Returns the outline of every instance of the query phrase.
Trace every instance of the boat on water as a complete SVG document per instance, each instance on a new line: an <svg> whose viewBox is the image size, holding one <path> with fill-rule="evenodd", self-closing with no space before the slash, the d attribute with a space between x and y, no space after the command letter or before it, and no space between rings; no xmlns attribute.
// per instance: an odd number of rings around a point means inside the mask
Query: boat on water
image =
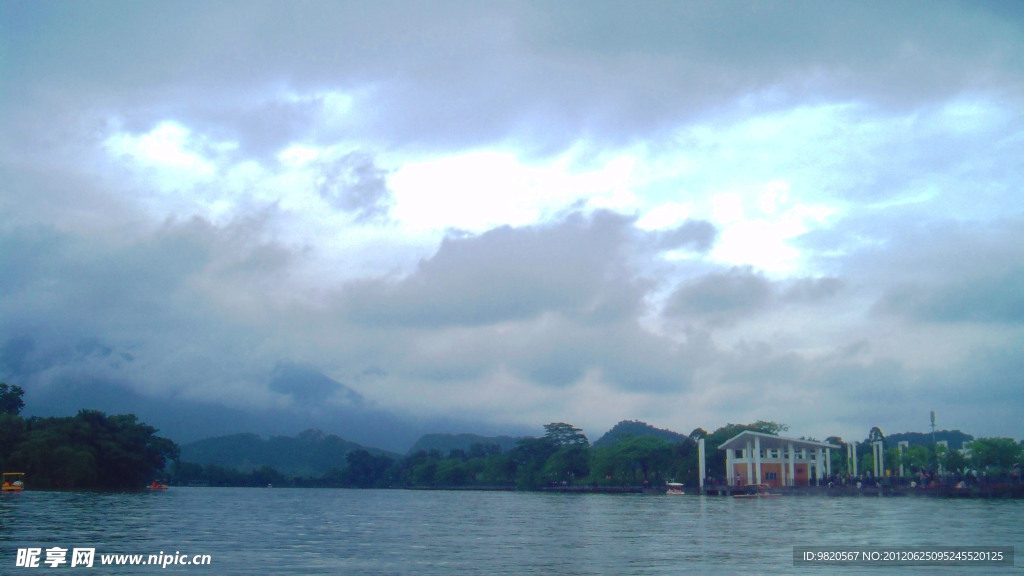
<svg viewBox="0 0 1024 576"><path fill-rule="evenodd" d="M20 472L4 472L2 475L2 492L20 492L24 490L24 480L23 482L24 473Z"/></svg>
<svg viewBox="0 0 1024 576"><path fill-rule="evenodd" d="M667 483L667 489L666 494L671 495L685 495L684 487L682 483L671 483Z"/></svg>
<svg viewBox="0 0 1024 576"><path fill-rule="evenodd" d="M736 493L732 494L734 498L747 499L774 498L781 497L781 493L770 491L770 486L766 484L754 484L748 486L746 492Z"/></svg>
<svg viewBox="0 0 1024 576"><path fill-rule="evenodd" d="M160 483L155 480L148 486L147 485L147 490L152 491L160 491L168 489L168 485Z"/></svg>

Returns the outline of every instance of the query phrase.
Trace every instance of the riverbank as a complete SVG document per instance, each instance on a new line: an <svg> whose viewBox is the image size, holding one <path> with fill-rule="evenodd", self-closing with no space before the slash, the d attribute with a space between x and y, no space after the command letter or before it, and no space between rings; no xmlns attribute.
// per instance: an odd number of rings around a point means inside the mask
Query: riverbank
<svg viewBox="0 0 1024 576"><path fill-rule="evenodd" d="M909 497L1015 499L1024 498L1024 484L1005 484L973 485L961 487L945 485L937 485L929 487L893 486L888 485L876 486L828 486L786 487L772 488L772 491L788 496L859 497ZM749 487L708 486L704 494L728 496L734 493L746 492Z"/></svg>

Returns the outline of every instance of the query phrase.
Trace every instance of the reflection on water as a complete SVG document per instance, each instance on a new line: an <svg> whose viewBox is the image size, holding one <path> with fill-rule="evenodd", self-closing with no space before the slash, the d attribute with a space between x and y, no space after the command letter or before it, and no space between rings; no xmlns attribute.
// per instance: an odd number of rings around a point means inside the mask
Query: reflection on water
<svg viewBox="0 0 1024 576"><path fill-rule="evenodd" d="M999 500L941 500L921 498L784 498L769 500L738 500L724 497L351 490L171 488L168 492L121 494L28 492L0 497L0 573L14 573L16 549L26 547L95 547L98 554L210 554L213 564L207 567L170 566L161 571L218 574L595 574L791 573L793 546L905 546L916 545L1024 547L1024 502ZM150 574L154 567L103 567L103 573ZM921 567L885 568L915 574ZM826 568L800 567L800 571L826 573ZM955 574L964 568L927 569ZM66 565L52 572L66 573L73 570ZM970 574L985 574L985 569L970 569ZM45 567L27 573L47 573Z"/></svg>

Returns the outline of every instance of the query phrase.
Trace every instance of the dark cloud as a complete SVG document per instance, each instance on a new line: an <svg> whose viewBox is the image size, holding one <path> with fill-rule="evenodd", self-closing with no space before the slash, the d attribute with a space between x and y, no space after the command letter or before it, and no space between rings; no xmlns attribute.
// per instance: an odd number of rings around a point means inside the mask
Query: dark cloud
<svg viewBox="0 0 1024 576"><path fill-rule="evenodd" d="M939 285L901 285L890 288L875 307L878 313L904 315L919 321L930 322L987 322L1017 324L1024 324L1024 267L997 276L979 277L952 281Z"/></svg>
<svg viewBox="0 0 1024 576"><path fill-rule="evenodd" d="M662 231L652 235L655 239L655 244L658 250L671 250L685 248L701 253L705 253L711 249L717 237L717 229L710 222L690 220L674 229Z"/></svg>
<svg viewBox="0 0 1024 576"><path fill-rule="evenodd" d="M642 10L616 2L541 4L434 3L429 7L399 3L294 5L280 2L176 4L173 9L153 3L55 4L10 2L5 4L7 62L4 72L27 98L66 91L97 106L161 113L172 118L199 117L214 95L236 110L261 110L253 116L223 114L224 126L254 142L273 142L296 128L311 128L303 114L265 108L256 92L270 88L311 93L328 89L365 95L355 104L359 120L334 133L338 138L355 130L378 141L433 145L473 146L517 135L530 139L528 146L561 148L583 133L597 139L630 140L654 133L749 94L768 91L787 94L783 99L871 100L904 106L999 84L1021 88L1021 22L961 4L943 3L925 12L881 1L839 6L811 2L791 4L660 3Z"/></svg>
<svg viewBox="0 0 1024 576"><path fill-rule="evenodd" d="M435 255L421 262L413 274L397 282L378 280L356 282L344 287L339 297L350 318L361 323L426 326L475 325L532 318L546 312L614 318L635 313L643 294L623 265L633 228L631 219L609 212L598 212L590 216L577 213L558 223L520 228L501 227L475 237L445 239Z"/></svg>
<svg viewBox="0 0 1024 576"><path fill-rule="evenodd" d="M846 284L843 280L833 277L825 277L823 278L802 278L794 281L787 286L781 296L784 301L799 302L816 302L833 298L841 292Z"/></svg>
<svg viewBox="0 0 1024 576"><path fill-rule="evenodd" d="M318 193L333 206L345 212L352 213L358 222L363 222L386 219L392 202L391 192L387 185L386 172L375 165L373 158L366 154L354 152L332 161L323 163L321 175L318 184Z"/></svg>
<svg viewBox="0 0 1024 576"><path fill-rule="evenodd" d="M767 305L772 296L772 286L769 280L749 268L734 268L726 272L709 274L681 286L667 298L663 313L669 317L676 317L698 321L706 321L714 324L731 323L742 317L757 312Z"/></svg>
<svg viewBox="0 0 1024 576"><path fill-rule="evenodd" d="M290 362L283 362L276 365L272 373L268 387L272 391L289 395L297 402L308 407L316 407L328 401L337 401L349 405L361 405L364 401L363 397L357 392L339 382L330 378L314 367Z"/></svg>

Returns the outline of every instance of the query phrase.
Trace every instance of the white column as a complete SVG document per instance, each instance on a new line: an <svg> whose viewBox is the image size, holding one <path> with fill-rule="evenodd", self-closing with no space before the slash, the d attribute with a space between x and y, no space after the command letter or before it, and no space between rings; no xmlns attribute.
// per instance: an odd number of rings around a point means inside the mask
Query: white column
<svg viewBox="0 0 1024 576"><path fill-rule="evenodd" d="M750 441L748 439L746 446L745 456L747 467L747 475L746 482L748 485L753 483L752 456L752 446Z"/></svg>
<svg viewBox="0 0 1024 576"><path fill-rule="evenodd" d="M788 485L795 486L795 452L793 444L790 442L788 445L788 451L789 461L788 465L789 471Z"/></svg>
<svg viewBox="0 0 1024 576"><path fill-rule="evenodd" d="M734 477L733 464L733 449L729 448L730 449L726 449L726 481L728 486L733 486L734 482L733 475Z"/></svg>
<svg viewBox="0 0 1024 576"><path fill-rule="evenodd" d="M826 474L829 477L831 477L831 468L830 449L825 449Z"/></svg>
<svg viewBox="0 0 1024 576"><path fill-rule="evenodd" d="M756 483L761 485L762 481L762 472L760 450L760 444L759 437L755 436L754 454L756 471Z"/></svg>
<svg viewBox="0 0 1024 576"><path fill-rule="evenodd" d="M905 466L903 462L906 450L909 446L909 441L900 441L898 444L898 449L900 457L900 464L899 473L900 477L905 477Z"/></svg>
<svg viewBox="0 0 1024 576"><path fill-rule="evenodd" d="M884 457L883 442L877 441L872 443L873 452L874 472L875 477L877 478L884 475Z"/></svg>
<svg viewBox="0 0 1024 576"><path fill-rule="evenodd" d="M821 447L815 449L815 479L816 485L821 486L821 476L823 471L824 451Z"/></svg>
<svg viewBox="0 0 1024 576"><path fill-rule="evenodd" d="M855 478L858 474L857 448L856 443L855 442L850 445L852 448L852 474Z"/></svg>
<svg viewBox="0 0 1024 576"><path fill-rule="evenodd" d="M700 491L703 495L704 489L706 472L705 455L705 441L703 437L698 440L698 457L700 470L699 471L699 485Z"/></svg>

